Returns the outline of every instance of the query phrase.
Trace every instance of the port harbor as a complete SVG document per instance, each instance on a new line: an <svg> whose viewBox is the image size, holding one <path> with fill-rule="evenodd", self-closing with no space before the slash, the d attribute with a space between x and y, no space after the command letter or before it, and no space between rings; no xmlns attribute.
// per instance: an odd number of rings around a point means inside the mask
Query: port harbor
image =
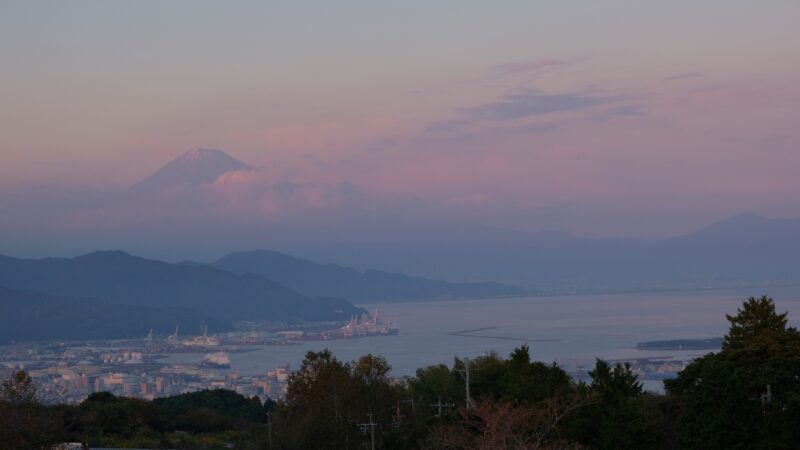
<svg viewBox="0 0 800 450"><path fill-rule="evenodd" d="M392 322L381 320L377 310L372 315L364 314L344 322L310 322L294 324L267 322L239 322L233 332L210 334L206 326L197 334L184 336L179 327L167 336L158 336L151 331L139 339L21 343L4 346L0 355L0 376L6 376L17 370L26 370L35 381L45 402L78 404L93 392L110 392L116 395L149 399L208 389L229 389L249 397L256 396L262 400L282 398L286 391L291 365L285 364L255 373L243 374L231 365L231 355L256 351L269 346L295 346L311 341L330 341L398 335L399 331ZM170 355L185 355L191 362L166 362Z"/></svg>
<svg viewBox="0 0 800 450"><path fill-rule="evenodd" d="M250 397L277 399L283 397L289 376L309 350L331 349L338 358L347 361L367 353L384 355L391 364L393 377L412 376L417 368L439 364L451 365L454 357L477 357L491 352L506 355L519 345L530 345L532 358L548 363L556 363L576 379L588 380L597 356L611 362L628 362L648 390L663 391L662 379L671 378L695 358L717 348L702 349L697 347L718 347L719 340L706 337L722 335L717 315L692 309L711 300L705 295L669 296L672 305L678 303L686 313L672 322L653 322L662 315L663 296L657 294L623 296L576 297L567 302L562 298L502 299L369 305L369 315L360 315L341 322L314 322L292 323L247 321L235 323L235 331L218 333L202 328L192 330L174 329L162 336L145 330L135 338L113 341L16 343L5 346L0 353L0 375L7 376L15 370L28 370L48 402L79 402L92 392L107 391L120 395L148 399L205 389L226 388ZM594 309L601 300L611 312L637 310L636 318L607 325ZM711 297L719 303L713 310L731 309L726 297ZM545 315L544 305L555 310Z"/></svg>
<svg viewBox="0 0 800 450"><path fill-rule="evenodd" d="M246 322L237 322L236 327L240 336L233 341L245 345L290 345L304 341L321 341L395 335L399 333L398 328L390 321L384 321L380 318L379 311L375 309L373 316L365 313L360 316L354 316L343 324L339 322L324 322L289 325L250 321Z"/></svg>

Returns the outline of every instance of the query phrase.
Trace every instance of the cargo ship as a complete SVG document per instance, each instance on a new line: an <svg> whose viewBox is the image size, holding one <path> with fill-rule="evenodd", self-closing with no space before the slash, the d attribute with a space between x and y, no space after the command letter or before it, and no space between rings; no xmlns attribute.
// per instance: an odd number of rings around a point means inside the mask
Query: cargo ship
<svg viewBox="0 0 800 450"><path fill-rule="evenodd" d="M230 359L229 355L224 352L216 352L205 355L202 361L201 366L205 367L216 368L230 368Z"/></svg>

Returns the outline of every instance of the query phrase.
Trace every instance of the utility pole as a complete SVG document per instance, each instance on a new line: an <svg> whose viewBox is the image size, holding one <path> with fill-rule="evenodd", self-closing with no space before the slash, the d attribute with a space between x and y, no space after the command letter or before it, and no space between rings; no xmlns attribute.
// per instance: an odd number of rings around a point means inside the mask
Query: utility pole
<svg viewBox="0 0 800 450"><path fill-rule="evenodd" d="M432 403L431 406L437 408L438 413L437 411L436 417L440 417L442 416L443 408L451 408L455 406L453 402L446 403L442 403L441 396L438 397L438 402L436 403Z"/></svg>
<svg viewBox="0 0 800 450"><path fill-rule="evenodd" d="M470 388L470 377L469 358L464 358L464 363L465 367L463 371L465 375L466 399L466 409L470 409L471 405Z"/></svg>
<svg viewBox="0 0 800 450"><path fill-rule="evenodd" d="M334 392L334 413L336 422L338 425L339 420L338 405L338 397L336 392Z"/></svg>
<svg viewBox="0 0 800 450"><path fill-rule="evenodd" d="M412 422L414 417L415 412L414 410L415 406L413 396L412 398L406 399L397 400L394 410L393 423L394 427L399 427L403 425L403 416L401 412L401 403L409 403L411 412Z"/></svg>
<svg viewBox="0 0 800 450"><path fill-rule="evenodd" d="M408 403L410 403L412 418L414 417L415 413L415 405L414 398L412 397L408 399L401 400L401 402Z"/></svg>
<svg viewBox="0 0 800 450"><path fill-rule="evenodd" d="M393 420L395 428L399 428L402 424L402 417L400 407L400 400L397 400L396 403L395 408L395 412Z"/></svg>
<svg viewBox="0 0 800 450"><path fill-rule="evenodd" d="M414 398L412 397L408 399L403 399L398 401L398 411L397 409L398 415L398 419L399 417L399 412L400 412L399 408L399 404L402 403L409 403L411 411L412 421L413 422L415 415L415 409Z"/></svg>
<svg viewBox="0 0 800 450"><path fill-rule="evenodd" d="M369 423L364 423L358 425L364 432L368 426L370 428L371 442L371 450L375 450L375 436L374 431L376 424L373 420L373 414L368 412Z"/></svg>
<svg viewBox="0 0 800 450"><path fill-rule="evenodd" d="M273 446L272 437L272 426L271 417L272 413L270 412L266 412L265 414L267 418L268 436L268 443L270 450Z"/></svg>
<svg viewBox="0 0 800 450"><path fill-rule="evenodd" d="M466 394L466 406L468 410L471 406L470 389L470 380L469 363L469 359L465 357L465 372Z"/></svg>
<svg viewBox="0 0 800 450"><path fill-rule="evenodd" d="M766 388L766 392L767 393L761 394L761 399L762 403L770 403L772 398L771 385L767 383Z"/></svg>

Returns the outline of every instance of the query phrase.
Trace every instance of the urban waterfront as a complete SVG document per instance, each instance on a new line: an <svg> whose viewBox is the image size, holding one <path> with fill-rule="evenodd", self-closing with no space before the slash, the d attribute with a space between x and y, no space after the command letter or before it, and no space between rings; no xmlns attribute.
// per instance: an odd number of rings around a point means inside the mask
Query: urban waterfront
<svg viewBox="0 0 800 450"><path fill-rule="evenodd" d="M614 361L630 361L648 389L661 391L661 379L671 377L694 358L711 350L637 350L636 343L653 340L710 338L723 335L728 327L725 314L732 314L748 294L746 290L565 296L372 304L364 306L398 325L397 335L361 327L361 337L338 335L354 329L352 324L322 332L273 331L264 333L244 332L215 336L173 337L144 337L140 340L76 343L18 344L4 348L1 368L6 371L24 368L39 382L46 399L77 402L93 391L109 391L119 395L151 398L211 388L231 389L248 396L279 398L284 394L289 373L298 366L307 351L328 348L340 359L350 360L371 352L387 357L395 377L412 376L417 368L437 364L452 364L454 357L477 357L493 351L504 356L523 343L529 345L534 359L557 363L578 379L584 377L597 357ZM757 292L766 291L776 299L778 309L800 317L800 287L753 289ZM208 355L225 349L225 366L207 365Z"/></svg>
<svg viewBox="0 0 800 450"><path fill-rule="evenodd" d="M287 365L296 368L307 351L328 348L340 359L351 360L369 352L381 354L391 363L394 376L411 376L417 368L440 363L451 365L454 357L475 357L494 351L505 357L520 344L529 344L533 359L557 363L576 376L593 366L596 357L613 360L643 361L649 359L674 361L662 371L681 370L683 363L708 352L703 350L637 350L636 343L657 340L708 338L725 335L729 326L724 314L734 314L748 296L765 293L774 297L779 311L789 311L790 325L798 326L796 317L800 317L800 286L747 289L542 297L371 304L363 306L371 310L378 308L383 316L393 321L399 328L399 335L348 340L302 342L294 346L265 346L251 352L231 354L231 365L242 374L258 374L272 367ZM161 362L176 363L198 362L203 355L179 353L170 355ZM653 372L646 383L647 389L660 390L662 373ZM468 336L450 334L456 331L494 327Z"/></svg>

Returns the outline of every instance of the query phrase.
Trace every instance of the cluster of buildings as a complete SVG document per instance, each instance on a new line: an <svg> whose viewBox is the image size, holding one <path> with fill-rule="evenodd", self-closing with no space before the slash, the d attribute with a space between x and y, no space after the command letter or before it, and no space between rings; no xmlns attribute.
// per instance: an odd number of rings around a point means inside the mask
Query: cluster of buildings
<svg viewBox="0 0 800 450"><path fill-rule="evenodd" d="M35 381L43 401L51 403L78 403L94 392L109 392L116 395L151 400L155 398L209 389L228 389L248 397L257 396L262 400L282 398L286 393L290 371L288 366L274 368L263 373L242 375L235 369L231 370L229 353L248 351L264 345L296 345L309 340L331 340L397 334L397 329L392 324L379 321L376 310L375 316L363 315L344 324L338 323L307 324L305 329L289 329L282 325L251 323L241 324L240 331L218 335L209 335L206 328L199 336L181 336L179 328L164 338L154 338L152 331L142 339L133 340L14 344L0 348L0 377L7 378L13 371L26 370ZM198 363L168 364L160 362L163 356L176 353L198 353Z"/></svg>
<svg viewBox="0 0 800 450"><path fill-rule="evenodd" d="M168 337L154 338L152 331L142 339L109 341L22 343L0 347L0 376L4 379L16 370L25 370L35 381L42 400L49 403L78 403L94 392L109 392L115 395L151 400L155 398L209 389L229 389L248 397L257 396L262 400L282 398L286 393L290 371L288 366L277 367L260 374L242 374L231 368L229 353L249 351L263 345L298 345L304 341L346 339L370 336L398 334L393 324L379 321L377 311L374 316L364 315L346 322L306 324L304 328L289 328L281 324L255 322L238 324L239 331L220 335L209 335L206 328L199 336L182 336L178 327ZM165 355L178 353L198 353L197 363L167 364L160 362Z"/></svg>
<svg viewBox="0 0 800 450"><path fill-rule="evenodd" d="M229 389L249 397L256 396L263 400L284 397L288 384L289 366L279 367L257 375L240 375L236 370L222 370L217 366L207 367L202 364L162 364L157 361L165 347L147 340L139 341L94 342L78 344L57 343L43 344L18 344L5 347L0 353L0 377L7 378L13 371L26 370L36 383L38 392L43 401L50 403L78 403L94 392L109 392L115 395L151 400L155 398L208 389ZM196 346L194 350L205 351Z"/></svg>

